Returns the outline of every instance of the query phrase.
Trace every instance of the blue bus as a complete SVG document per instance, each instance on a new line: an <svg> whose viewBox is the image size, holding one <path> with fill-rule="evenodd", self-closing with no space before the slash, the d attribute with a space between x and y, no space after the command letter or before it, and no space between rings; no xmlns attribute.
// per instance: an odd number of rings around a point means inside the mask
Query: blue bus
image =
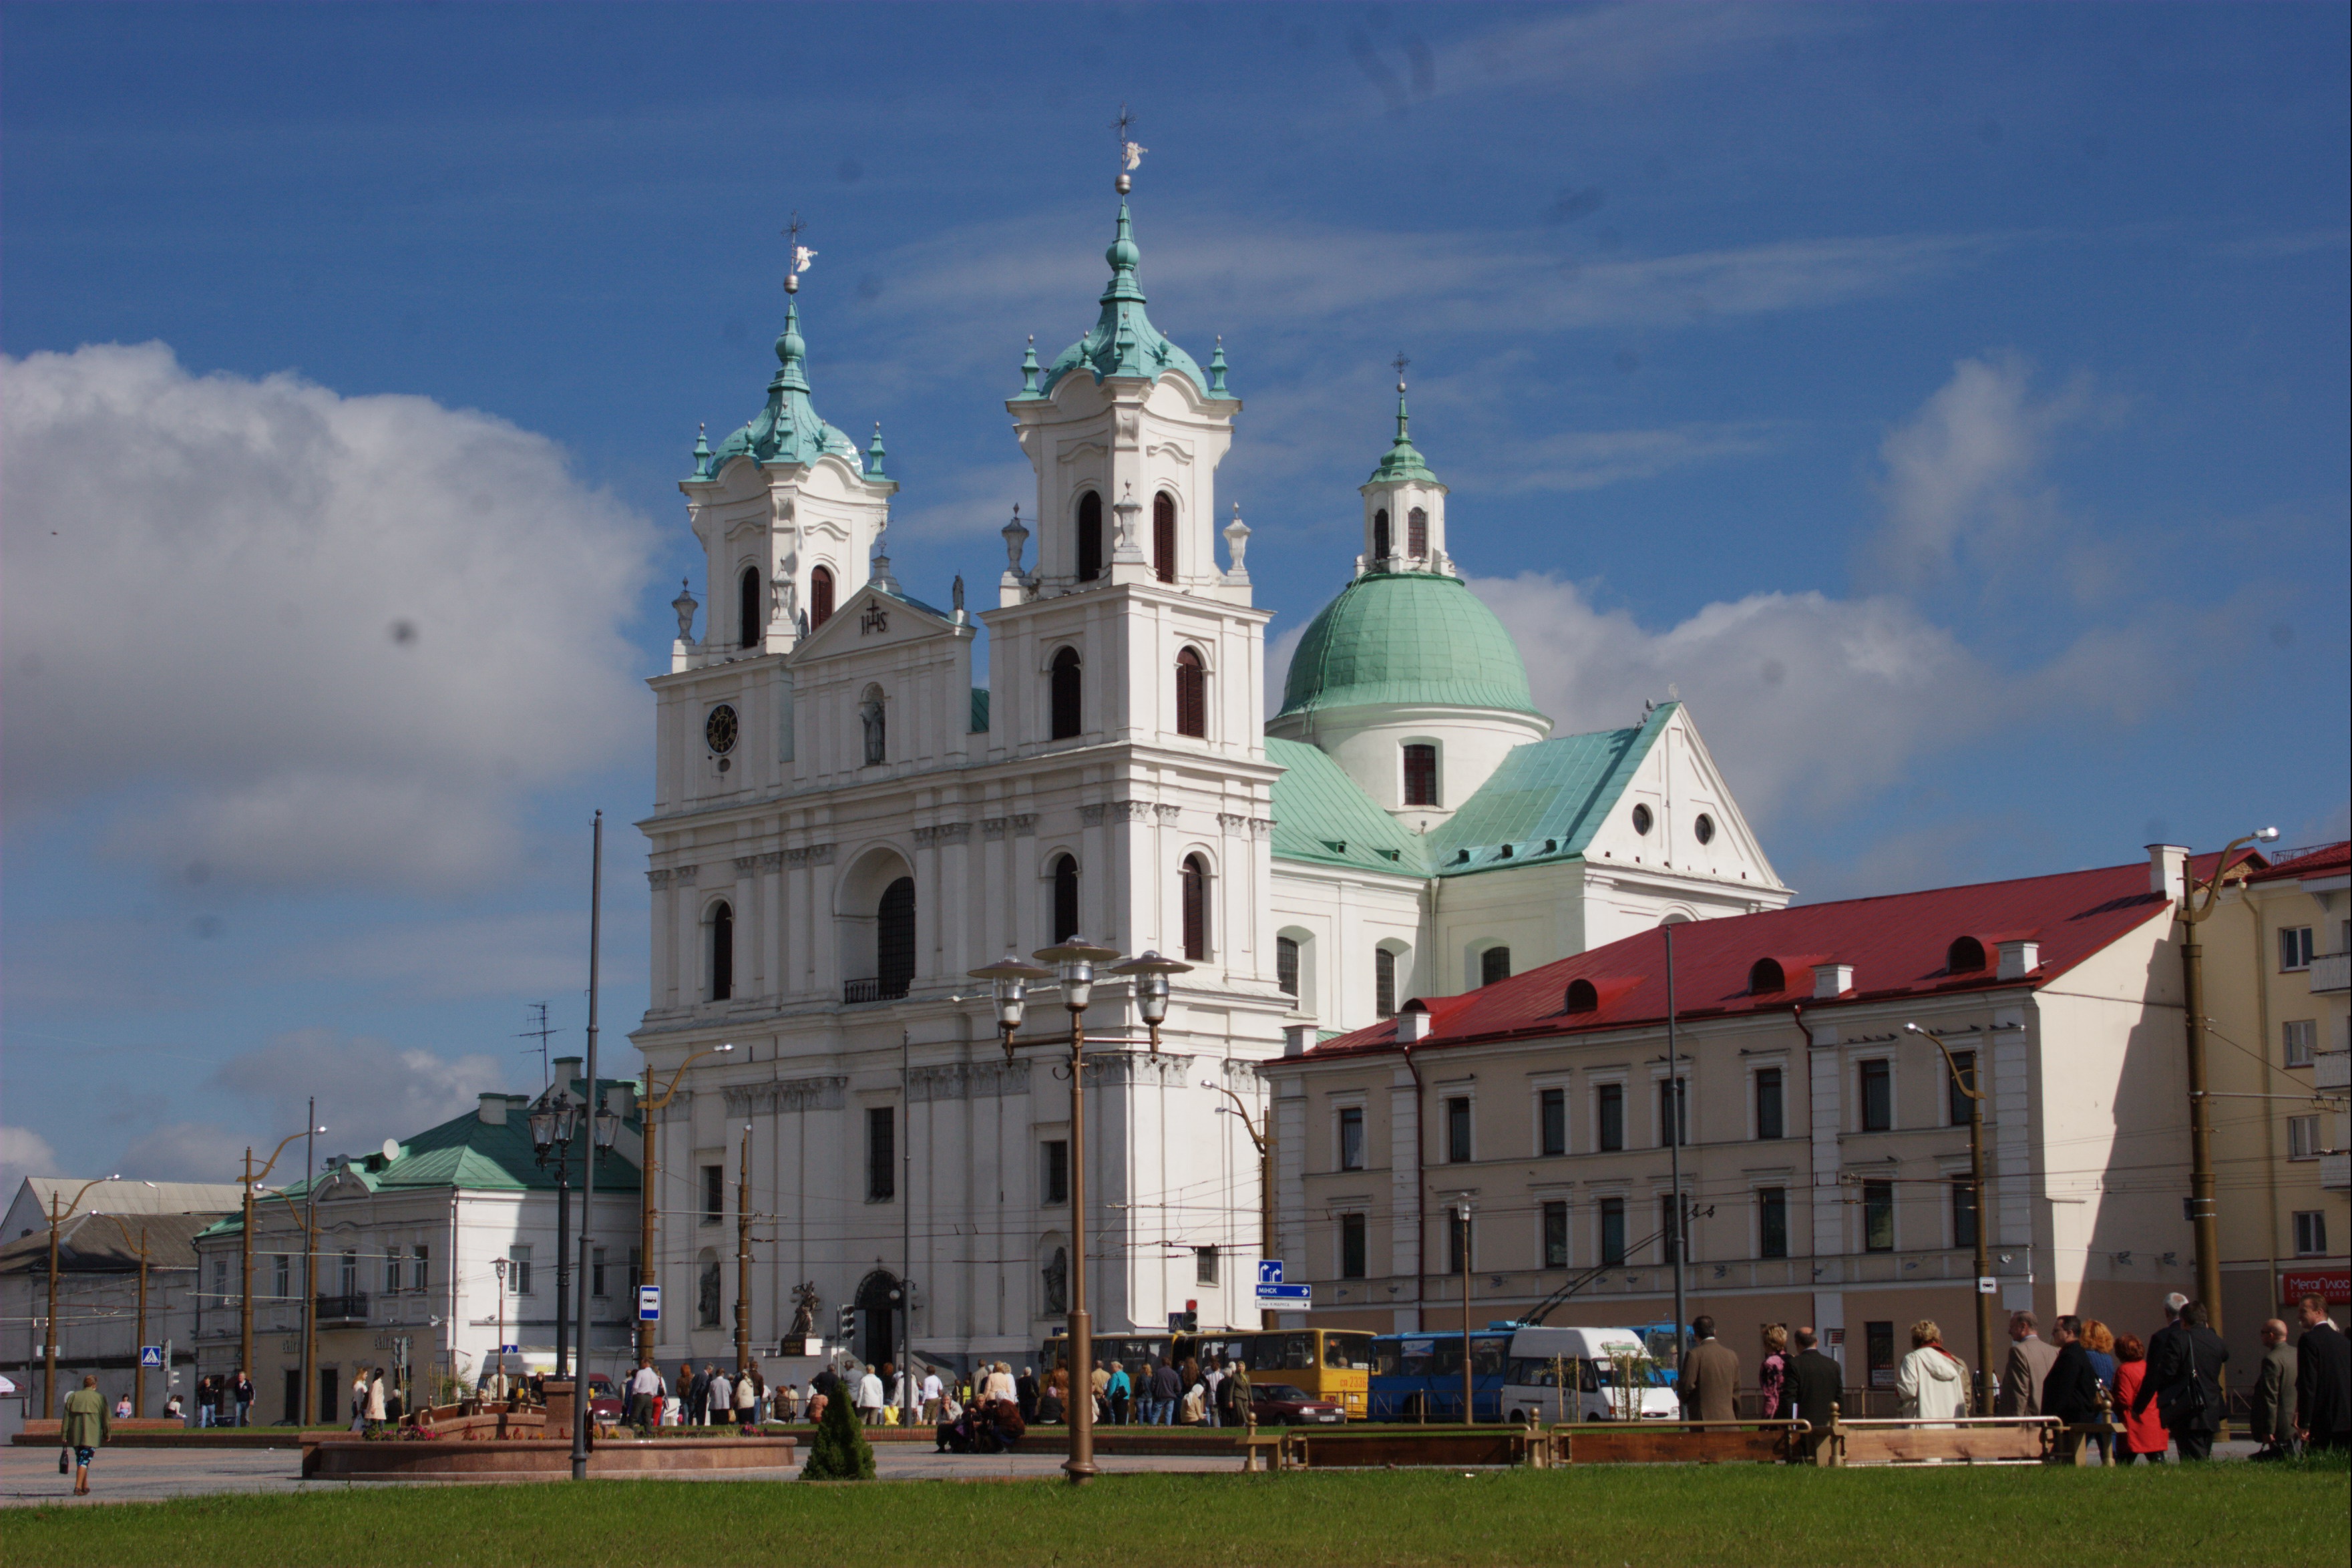
<svg viewBox="0 0 2352 1568"><path fill-rule="evenodd" d="M1463 1333L1457 1331L1373 1336L1368 1416L1371 1420L1457 1422L1463 1417ZM1499 1421L1512 1334L1508 1329L1470 1334L1470 1367L1475 1418L1481 1421Z"/></svg>

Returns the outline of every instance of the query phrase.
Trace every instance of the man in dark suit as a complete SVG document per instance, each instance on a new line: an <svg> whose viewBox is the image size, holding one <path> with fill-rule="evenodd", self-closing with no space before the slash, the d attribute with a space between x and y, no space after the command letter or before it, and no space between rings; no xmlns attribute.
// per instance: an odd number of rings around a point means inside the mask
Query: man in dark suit
<svg viewBox="0 0 2352 1568"><path fill-rule="evenodd" d="M2147 1371L2133 1406L2133 1414L2141 1414L2151 1401L2156 1402L2162 1420L2183 1462L2208 1458L2223 1415L2223 1396L2219 1379L2229 1352L2221 1339L2210 1330L2203 1303L2191 1301L2182 1307L2178 1323L2152 1336L2148 1348Z"/></svg>
<svg viewBox="0 0 2352 1568"><path fill-rule="evenodd" d="M1783 1388L1783 1415L1808 1422L1812 1430L1799 1441L1792 1458L1801 1462L1812 1462L1843 1398L1842 1369L1837 1362L1816 1348L1816 1334L1811 1327L1801 1327L1791 1336L1797 1352L1786 1372Z"/></svg>
<svg viewBox="0 0 2352 1568"><path fill-rule="evenodd" d="M2352 1344L2327 1317L2326 1300L2315 1293L2302 1297L2297 1312L2304 1330L2297 1345L2297 1436L2313 1450L2352 1448Z"/></svg>
<svg viewBox="0 0 2352 1568"><path fill-rule="evenodd" d="M1702 1314L1692 1321L1691 1330L1696 1342L1685 1353L1678 1370L1677 1391L1684 1420L1728 1421L1737 1420L1736 1394L1740 1368L1737 1354L1716 1340L1714 1319Z"/></svg>
<svg viewBox="0 0 2352 1568"><path fill-rule="evenodd" d="M2294 1457L2296 1451L2297 1352L2288 1342L2288 1329L2283 1321L2273 1318L2263 1324L2260 1334L2265 1350L2259 1377L2252 1394L2249 1436L2263 1446L2252 1458L2275 1460Z"/></svg>
<svg viewBox="0 0 2352 1568"><path fill-rule="evenodd" d="M2039 1413L2058 1417L2068 1426L2060 1440L2060 1458L2072 1463L2079 1453L2085 1433L2079 1428L2100 1419L2099 1400L2100 1384L2096 1370L2080 1339L2081 1318L2068 1314L2058 1318L2053 1327L2057 1351L2040 1391Z"/></svg>

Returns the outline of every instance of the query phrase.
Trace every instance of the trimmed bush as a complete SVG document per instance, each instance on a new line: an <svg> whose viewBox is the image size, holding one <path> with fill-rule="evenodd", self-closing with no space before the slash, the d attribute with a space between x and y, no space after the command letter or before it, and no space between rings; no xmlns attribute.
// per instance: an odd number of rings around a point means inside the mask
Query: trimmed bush
<svg viewBox="0 0 2352 1568"><path fill-rule="evenodd" d="M844 1386L828 1402L800 1477L814 1480L872 1480L876 1479L875 1457L848 1399L848 1390Z"/></svg>

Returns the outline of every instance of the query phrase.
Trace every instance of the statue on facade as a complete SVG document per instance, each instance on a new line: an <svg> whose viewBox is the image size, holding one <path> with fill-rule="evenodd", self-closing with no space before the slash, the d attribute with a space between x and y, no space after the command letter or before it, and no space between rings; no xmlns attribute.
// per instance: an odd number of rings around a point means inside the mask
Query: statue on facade
<svg viewBox="0 0 2352 1568"><path fill-rule="evenodd" d="M793 1288L794 1314L785 1338L790 1341L803 1341L814 1333L815 1314L820 1300L818 1291L813 1281L805 1281Z"/></svg>

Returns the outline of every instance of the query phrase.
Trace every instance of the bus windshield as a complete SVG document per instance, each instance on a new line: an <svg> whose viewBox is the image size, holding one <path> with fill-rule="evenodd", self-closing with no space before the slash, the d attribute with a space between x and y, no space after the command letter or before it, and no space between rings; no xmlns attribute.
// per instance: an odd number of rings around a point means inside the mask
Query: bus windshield
<svg viewBox="0 0 2352 1568"><path fill-rule="evenodd" d="M1326 1367L1338 1370L1364 1371L1370 1367L1372 1361L1372 1335L1368 1332L1327 1331L1325 1335L1324 1362Z"/></svg>

